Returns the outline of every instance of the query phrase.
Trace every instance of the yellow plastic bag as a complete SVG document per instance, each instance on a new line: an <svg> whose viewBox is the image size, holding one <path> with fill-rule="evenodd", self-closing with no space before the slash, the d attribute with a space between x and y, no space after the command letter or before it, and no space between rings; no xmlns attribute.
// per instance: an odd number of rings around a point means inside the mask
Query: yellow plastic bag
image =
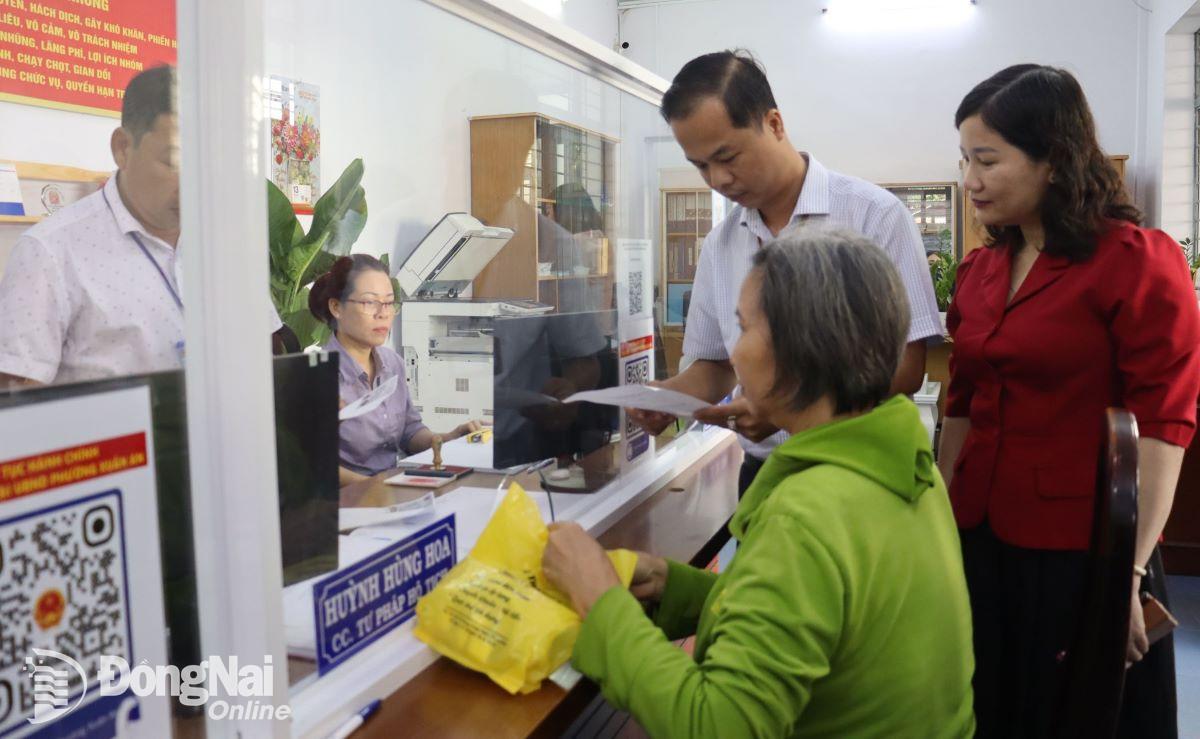
<svg viewBox="0 0 1200 739"><path fill-rule="evenodd" d="M519 485L513 483L471 552L446 575L436 588L417 602L415 636L438 652L471 669L483 672L511 694L536 691L544 678L569 659L582 622L563 595L545 581L540 565L549 533L536 505ZM607 552L623 585L628 588L636 562L636 554L625 549Z"/></svg>

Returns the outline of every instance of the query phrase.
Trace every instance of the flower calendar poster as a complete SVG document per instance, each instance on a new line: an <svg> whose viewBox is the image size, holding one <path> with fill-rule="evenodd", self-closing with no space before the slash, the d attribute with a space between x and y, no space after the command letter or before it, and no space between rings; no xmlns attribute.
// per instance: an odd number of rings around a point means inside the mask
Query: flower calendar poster
<svg viewBox="0 0 1200 739"><path fill-rule="evenodd" d="M312 205L320 197L320 154L319 87L280 76L270 76L268 91L268 106L271 123L270 171L272 180L289 198L294 204Z"/></svg>

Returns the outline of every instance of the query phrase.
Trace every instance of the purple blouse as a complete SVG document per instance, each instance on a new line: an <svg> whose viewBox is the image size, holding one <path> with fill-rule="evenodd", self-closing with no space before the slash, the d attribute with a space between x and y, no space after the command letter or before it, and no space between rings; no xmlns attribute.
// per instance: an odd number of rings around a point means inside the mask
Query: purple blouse
<svg viewBox="0 0 1200 739"><path fill-rule="evenodd" d="M376 386L394 376L398 376L397 390L383 403L369 413L340 423L340 459L343 466L358 473L370 475L396 467L398 457L408 456L407 447L413 436L427 427L422 423L420 415L411 402L406 382L403 360L396 352L389 348L381 346L373 350L377 370L374 380ZM367 394L373 388L368 384L367 373L342 346L334 335L323 347L327 352L340 352L339 367L339 391L341 400L348 404Z"/></svg>

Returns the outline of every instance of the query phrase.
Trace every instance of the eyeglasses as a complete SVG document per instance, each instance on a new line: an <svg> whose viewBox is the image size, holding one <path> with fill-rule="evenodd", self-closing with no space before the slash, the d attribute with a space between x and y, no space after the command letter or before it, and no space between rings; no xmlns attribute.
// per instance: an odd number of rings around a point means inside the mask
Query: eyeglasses
<svg viewBox="0 0 1200 739"><path fill-rule="evenodd" d="M372 300L355 300L349 299L344 302L356 304L360 313L367 315L378 315L382 312L395 316L400 311L401 301L388 302L384 302Z"/></svg>

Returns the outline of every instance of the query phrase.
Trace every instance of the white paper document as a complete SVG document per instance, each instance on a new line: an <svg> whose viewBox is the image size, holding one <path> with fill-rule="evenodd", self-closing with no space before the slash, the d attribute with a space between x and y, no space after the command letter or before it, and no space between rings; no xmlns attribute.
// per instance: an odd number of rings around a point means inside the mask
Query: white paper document
<svg viewBox="0 0 1200 739"><path fill-rule="evenodd" d="M394 375L364 396L342 408L339 413L339 421L346 421L366 414L374 410L384 402L397 390L399 375Z"/></svg>
<svg viewBox="0 0 1200 739"><path fill-rule="evenodd" d="M634 408L671 414L683 418L690 418L695 411L711 406L710 403L690 395L667 389L643 385L628 385L580 392L566 398L564 403L584 401L600 404Z"/></svg>
<svg viewBox="0 0 1200 739"><path fill-rule="evenodd" d="M313 604L313 588L315 583L327 577L329 573L320 575L291 585L283 589L284 626L288 655L315 660L315 637L316 631ZM338 567L344 568L363 560L394 542L370 537L352 537L341 535L338 539Z"/></svg>
<svg viewBox="0 0 1200 739"><path fill-rule="evenodd" d="M451 514L455 515L458 556L460 562L473 547L507 490L503 489L463 486L435 498L435 518L439 519ZM417 533L429 523L428 519L420 521L395 521L357 527L349 534L349 538L363 538L389 542L394 542ZM551 507L548 493L529 489L528 494L538 508L544 521L548 523L554 520L573 520L577 507L587 502L589 497L585 495L554 494L553 499L554 518L550 514Z"/></svg>
<svg viewBox="0 0 1200 739"><path fill-rule="evenodd" d="M447 465L469 467L478 470L492 469L493 459L493 445L490 436L487 441L479 443L470 443L465 436L445 442L442 447L442 453L443 463ZM433 460L433 450L429 449L401 460L401 465L416 464L431 464Z"/></svg>
<svg viewBox="0 0 1200 739"><path fill-rule="evenodd" d="M339 513L339 531L344 532L363 526L379 525L420 520L427 523L435 517L436 509L434 502L435 493L431 490L419 498L394 505L378 507L358 507L340 508Z"/></svg>

